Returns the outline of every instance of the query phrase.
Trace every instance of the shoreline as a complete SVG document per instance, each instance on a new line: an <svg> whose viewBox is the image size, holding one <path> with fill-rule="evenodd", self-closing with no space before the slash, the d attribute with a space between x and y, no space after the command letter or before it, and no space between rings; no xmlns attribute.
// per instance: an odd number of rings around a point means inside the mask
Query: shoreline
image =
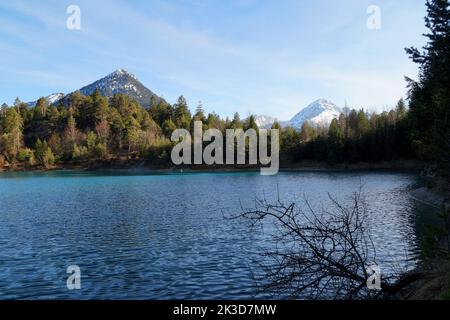
<svg viewBox="0 0 450 320"><path fill-rule="evenodd" d="M19 164L13 167L0 167L0 172L41 172L63 170L92 171L115 170L148 170L160 172L177 173L181 171L186 173L205 172L226 172L259 171L262 167L253 165L183 165L179 166L157 165L150 163L146 160L142 159L111 159L113 160L63 163L54 165L47 167L39 166L27 166ZM377 162L343 163L331 164L326 162L310 161L305 161L296 163L280 164L279 172L305 172L350 171L389 171L412 172L421 173L426 166L424 163L413 160L397 160L399 161Z"/></svg>

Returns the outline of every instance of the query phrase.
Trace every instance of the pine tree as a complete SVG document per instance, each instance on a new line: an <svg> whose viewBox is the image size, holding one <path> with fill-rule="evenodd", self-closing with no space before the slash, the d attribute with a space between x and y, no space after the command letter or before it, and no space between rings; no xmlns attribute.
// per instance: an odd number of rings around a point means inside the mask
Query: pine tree
<svg viewBox="0 0 450 320"><path fill-rule="evenodd" d="M92 113L96 113L90 115L96 118L95 119L90 119L90 125L94 125L94 121L97 125L98 123L107 119L109 112L109 107L107 98L101 95L100 91L98 89L91 95L92 101Z"/></svg>
<svg viewBox="0 0 450 320"><path fill-rule="evenodd" d="M65 153L67 158L73 158L75 148L76 149L77 149L81 139L81 134L77 127L76 121L73 115L72 109L70 109L69 112L69 116L67 120L67 124L64 131L63 137Z"/></svg>
<svg viewBox="0 0 450 320"><path fill-rule="evenodd" d="M20 111L20 107L23 103L20 99L19 97L16 97L13 105L16 109L16 111L20 112L18 111Z"/></svg>
<svg viewBox="0 0 450 320"><path fill-rule="evenodd" d="M43 97L42 97L37 100L37 102L35 108L37 111L38 115L42 118L44 118L46 115L48 103L46 99Z"/></svg>
<svg viewBox="0 0 450 320"><path fill-rule="evenodd" d="M431 0L426 2L427 8L427 15L425 19L425 23L430 32L424 36L429 40L422 51L416 48L405 49L410 57L420 67L419 82L407 78L409 85L409 105L410 109L409 116L412 128L411 139L416 152L422 158L438 162L445 172L450 172L450 52L450 2L446 0Z"/></svg>
<svg viewBox="0 0 450 320"><path fill-rule="evenodd" d="M0 108L0 116L2 116L6 115L6 113L9 107L6 103L3 103Z"/></svg>
<svg viewBox="0 0 450 320"><path fill-rule="evenodd" d="M360 138L368 131L369 127L369 122L367 117L363 109L362 109L358 112L357 116L356 125L356 137L359 138Z"/></svg>
<svg viewBox="0 0 450 320"><path fill-rule="evenodd" d="M405 102L402 97L398 102L396 108L396 118L399 120L403 119L406 117L407 111Z"/></svg>
<svg viewBox="0 0 450 320"><path fill-rule="evenodd" d="M174 130L178 129L177 128L174 122L170 119L167 120L166 119L162 125L162 130L164 135L168 138L170 138Z"/></svg>
<svg viewBox="0 0 450 320"><path fill-rule="evenodd" d="M240 118L240 116L238 112L236 112L233 117L233 120L231 122L231 129L238 129L243 128L243 124Z"/></svg>
<svg viewBox="0 0 450 320"><path fill-rule="evenodd" d="M330 125L328 134L329 150L329 160L334 161L340 161L341 159L342 150L344 145L344 133L339 125L339 123L337 119L333 119Z"/></svg>
<svg viewBox="0 0 450 320"><path fill-rule="evenodd" d="M40 164L46 168L47 168L56 161L52 151L50 147L48 146L47 141L43 141L43 142L39 139L38 139L35 146L35 152L36 158Z"/></svg>
<svg viewBox="0 0 450 320"><path fill-rule="evenodd" d="M207 118L206 121L206 128L209 129L217 129L221 131L222 131L225 129L225 125L219 115L213 112L214 113L209 113Z"/></svg>
<svg viewBox="0 0 450 320"><path fill-rule="evenodd" d="M200 121L205 122L206 118L205 116L205 112L201 101L200 101L196 109L196 111L194 117L194 121Z"/></svg>
<svg viewBox="0 0 450 320"><path fill-rule="evenodd" d="M6 113L5 118L3 121L3 134L1 137L1 152L10 163L14 163L17 155L20 149L23 144L23 120L20 114L16 110L15 108L9 108Z"/></svg>
<svg viewBox="0 0 450 320"><path fill-rule="evenodd" d="M173 117L173 108L168 104L164 101L162 100L158 102L154 101L153 101L151 106L149 110L148 111L153 120L161 127L166 120L174 118Z"/></svg>
<svg viewBox="0 0 450 320"><path fill-rule="evenodd" d="M130 157L131 153L135 150L138 144L141 130L140 125L136 120L135 118L130 116L127 120L126 123L125 129L126 133L126 139L128 146L128 156Z"/></svg>
<svg viewBox="0 0 450 320"><path fill-rule="evenodd" d="M182 96L180 96L177 102L174 106L174 117L173 121L178 128L189 129L190 127L191 118L191 114L188 107L186 99Z"/></svg>
<svg viewBox="0 0 450 320"><path fill-rule="evenodd" d="M250 115L247 119L245 123L245 130L253 129L257 131L258 131L258 127L256 123L255 117L254 115Z"/></svg>

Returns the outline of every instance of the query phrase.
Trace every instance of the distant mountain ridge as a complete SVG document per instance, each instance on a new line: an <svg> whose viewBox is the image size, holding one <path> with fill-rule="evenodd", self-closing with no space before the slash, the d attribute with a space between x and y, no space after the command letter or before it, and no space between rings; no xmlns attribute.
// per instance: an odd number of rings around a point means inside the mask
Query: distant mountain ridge
<svg viewBox="0 0 450 320"><path fill-rule="evenodd" d="M63 93L55 93L50 95L45 98L49 104L57 104L61 102L66 106L69 101L70 95L77 91L86 96L91 95L98 89L103 96L110 98L117 94L123 94L128 96L140 103L144 107L149 107L153 98L159 101L163 100L140 82L134 75L123 69L118 69L112 73L78 90L66 95ZM292 127L298 129L302 127L303 123L307 121L314 126L328 126L334 118L338 118L342 110L330 101L325 99L318 99L304 108L289 121L279 121L274 117L262 115L255 116L255 121L259 128L270 128L275 122L279 122L282 127ZM30 107L34 107L37 101L27 103Z"/></svg>
<svg viewBox="0 0 450 320"><path fill-rule="evenodd" d="M318 99L304 108L291 119L291 120L279 122L281 127L292 127L296 129L300 129L305 122L309 123L313 126L319 127L320 126L329 126L333 119L337 118L341 115L342 110L329 100L323 99ZM255 117L256 124L261 128L270 128L278 119L268 116L259 115Z"/></svg>

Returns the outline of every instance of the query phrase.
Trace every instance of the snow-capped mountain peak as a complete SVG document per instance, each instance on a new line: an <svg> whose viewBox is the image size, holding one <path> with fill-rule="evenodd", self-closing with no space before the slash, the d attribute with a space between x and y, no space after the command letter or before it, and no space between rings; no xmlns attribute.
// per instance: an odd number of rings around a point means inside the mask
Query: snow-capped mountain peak
<svg viewBox="0 0 450 320"><path fill-rule="evenodd" d="M296 129L300 129L304 122L308 121L311 125L316 126L329 126L331 122L334 118L339 118L342 110L330 101L325 99L318 99L303 109L290 120L288 121L283 121L279 122L282 127L292 127ZM272 117L259 115L254 118L259 128L269 128L278 120Z"/></svg>
<svg viewBox="0 0 450 320"><path fill-rule="evenodd" d="M163 99L156 95L139 81L136 76L123 69L117 69L117 70L102 78L78 90L75 90L86 96L92 95L96 90L100 91L101 95L110 98L117 94L122 94L126 95L140 103L143 107L149 107L153 96L157 101L161 101ZM46 97L48 104L56 104L60 101L65 105L67 105L71 94L67 95L60 93L56 93ZM28 103L29 107L34 107L38 101Z"/></svg>
<svg viewBox="0 0 450 320"><path fill-rule="evenodd" d="M135 76L124 69L118 69L112 73L98 80L91 84L84 87L79 90L83 95L90 95L98 89L102 95L110 98L116 94L124 94L136 100L144 107L149 107L152 97L156 97L157 101L161 99L150 90L143 85Z"/></svg>
<svg viewBox="0 0 450 320"><path fill-rule="evenodd" d="M46 97L45 98L48 104L50 105L54 104L65 96L65 94L63 93L54 93ZM26 104L30 107L35 107L37 103L37 99L36 101L29 102Z"/></svg>
<svg viewBox="0 0 450 320"><path fill-rule="evenodd" d="M340 108L330 101L325 99L318 99L303 109L289 121L289 125L295 128L301 128L304 122L308 121L311 124L315 126L328 126L334 118L338 118L341 112Z"/></svg>
<svg viewBox="0 0 450 320"><path fill-rule="evenodd" d="M275 122L278 122L278 119L270 116L262 115L259 115L255 116L255 122L260 129L270 129Z"/></svg>
<svg viewBox="0 0 450 320"><path fill-rule="evenodd" d="M58 101L62 98L63 98L65 94L63 93L56 93L52 94L46 97L46 101L47 100L49 104L53 104Z"/></svg>
<svg viewBox="0 0 450 320"><path fill-rule="evenodd" d="M110 79L119 78L124 76L133 78L133 79L137 80L136 76L128 72L127 70L123 69L117 69L117 70L105 77Z"/></svg>

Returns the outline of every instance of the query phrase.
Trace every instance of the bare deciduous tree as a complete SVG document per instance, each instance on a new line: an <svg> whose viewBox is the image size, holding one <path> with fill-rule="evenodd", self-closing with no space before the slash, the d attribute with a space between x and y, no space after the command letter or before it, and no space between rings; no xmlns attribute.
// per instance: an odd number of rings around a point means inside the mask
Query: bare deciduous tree
<svg viewBox="0 0 450 320"><path fill-rule="evenodd" d="M340 204L336 199L329 195L332 205L332 210L323 210L320 214L315 211L306 199L304 209L293 203L287 206L279 200L276 204L271 204L265 200L257 200L255 208L250 210L242 208L242 213L232 218L243 218L250 222L252 226L267 226L273 229L271 233L271 238L274 242L273 249L264 252L258 263L264 274L255 277L260 288L263 292L287 298L334 299L363 299L380 297L386 294L394 293L413 279L416 275L409 275L403 278L399 275L381 277L381 291L369 290L367 286L369 275L367 271L367 266L376 265L377 259L375 247L370 236L367 218L368 213L361 190L352 196L352 205L348 208Z"/></svg>

